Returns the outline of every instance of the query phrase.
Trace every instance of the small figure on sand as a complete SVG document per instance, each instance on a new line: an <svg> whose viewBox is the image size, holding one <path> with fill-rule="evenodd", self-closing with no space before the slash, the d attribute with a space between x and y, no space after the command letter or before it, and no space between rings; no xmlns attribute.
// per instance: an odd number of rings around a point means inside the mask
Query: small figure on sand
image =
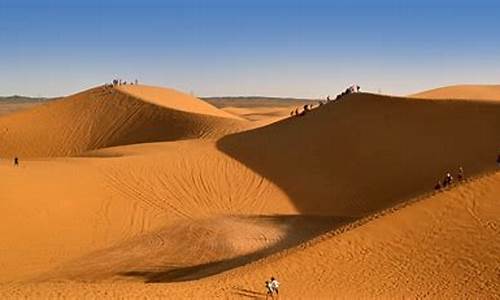
<svg viewBox="0 0 500 300"><path fill-rule="evenodd" d="M441 182L442 181L438 180L434 188L436 191L440 190L442 187Z"/></svg>
<svg viewBox="0 0 500 300"><path fill-rule="evenodd" d="M449 173L451 172L447 172L445 177L443 181L443 187L446 187L452 184L453 180L453 178L451 174Z"/></svg>
<svg viewBox="0 0 500 300"><path fill-rule="evenodd" d="M280 283L273 277L272 276L270 281L265 281L265 286L267 290L266 297L267 300L269 295L272 299L274 299L274 293L276 293L276 296L279 296L279 285Z"/></svg>
<svg viewBox="0 0 500 300"><path fill-rule="evenodd" d="M273 289L276 293L278 295L279 293L279 289L278 291L279 285L280 283L273 277L271 277L271 284L273 288Z"/></svg>
<svg viewBox="0 0 500 300"><path fill-rule="evenodd" d="M14 157L14 166L19 166L19 161L18 157Z"/></svg>
<svg viewBox="0 0 500 300"><path fill-rule="evenodd" d="M267 291L266 292L266 299L268 299L269 295L273 300L274 296L273 289L272 285L270 281L265 281L265 286Z"/></svg>
<svg viewBox="0 0 500 300"><path fill-rule="evenodd" d="M457 176L457 180L460 182L464 180L464 172L463 167L460 166L458 172Z"/></svg>

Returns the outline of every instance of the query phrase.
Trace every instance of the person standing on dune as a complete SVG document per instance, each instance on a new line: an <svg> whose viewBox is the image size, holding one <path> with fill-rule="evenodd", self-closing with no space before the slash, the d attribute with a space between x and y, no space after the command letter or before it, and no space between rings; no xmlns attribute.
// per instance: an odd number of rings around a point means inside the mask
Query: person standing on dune
<svg viewBox="0 0 500 300"><path fill-rule="evenodd" d="M458 173L457 176L457 180L459 181L463 181L464 179L464 175L465 177L463 167L459 167Z"/></svg>
<svg viewBox="0 0 500 300"><path fill-rule="evenodd" d="M273 300L274 298L274 291L272 285L270 281L265 281L265 286L267 290L266 295L266 300L267 300L270 295Z"/></svg>
<svg viewBox="0 0 500 300"><path fill-rule="evenodd" d="M435 188L436 191L440 190L442 187L441 182L442 181L438 180L434 188Z"/></svg>
<svg viewBox="0 0 500 300"><path fill-rule="evenodd" d="M14 166L19 166L19 161L18 157L14 157Z"/></svg>
<svg viewBox="0 0 500 300"><path fill-rule="evenodd" d="M276 292L276 295L279 296L279 289L278 291L279 285L280 283L273 277L271 277L271 285L274 292Z"/></svg>

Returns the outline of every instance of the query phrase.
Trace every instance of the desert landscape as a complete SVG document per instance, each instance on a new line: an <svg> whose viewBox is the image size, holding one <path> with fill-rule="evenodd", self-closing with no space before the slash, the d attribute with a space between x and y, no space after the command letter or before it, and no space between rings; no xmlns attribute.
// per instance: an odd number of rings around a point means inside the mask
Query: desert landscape
<svg viewBox="0 0 500 300"><path fill-rule="evenodd" d="M500 299L500 50L500 1L395 1L255 0L249 1L207 0L0 0L0 300L23 299L250 299L273 300L304 299Z"/></svg>
<svg viewBox="0 0 500 300"><path fill-rule="evenodd" d="M337 100L320 102L306 99L200 99L173 89L140 84L98 86L54 100L0 102L0 215L0 298L5 299L132 299L181 298L202 299L266 299L265 281L274 276L281 282L279 299L386 298L500 298L500 163L500 85L450 86L401 97L364 92L346 94ZM448 171L455 179L447 186L435 188ZM295 108L309 107L304 114L291 115Z"/></svg>

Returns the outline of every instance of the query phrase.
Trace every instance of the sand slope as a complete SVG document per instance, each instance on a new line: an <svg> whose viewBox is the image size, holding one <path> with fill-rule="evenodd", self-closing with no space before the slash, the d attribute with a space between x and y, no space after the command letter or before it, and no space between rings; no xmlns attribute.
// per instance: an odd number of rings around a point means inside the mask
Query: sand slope
<svg viewBox="0 0 500 300"><path fill-rule="evenodd" d="M4 285L0 290L0 296L11 298L38 297L97 297L105 299L121 298L132 299L139 297L155 298L162 297L172 298L237 299L266 299L262 281L273 275L279 278L282 284L281 297L286 299L379 298L410 298L421 297L444 298L496 298L500 296L499 290L497 254L500 250L500 227L498 199L500 192L500 174L496 173L429 197L401 209L380 216L359 226L346 226L299 246L237 269L195 281L176 282L162 276L163 284L144 284L132 281L106 282L89 284L82 282L44 282L19 285ZM130 273L131 278L146 280L159 271Z"/></svg>
<svg viewBox="0 0 500 300"><path fill-rule="evenodd" d="M437 99L465 99L488 100L500 100L500 85L455 85L453 86L442 87L421 92L411 95L410 97L420 98Z"/></svg>
<svg viewBox="0 0 500 300"><path fill-rule="evenodd" d="M271 257L252 265L222 275L210 280L219 281L219 285L235 287L231 291L233 295L250 296L262 291L260 285L264 276L276 275L283 283L282 295L286 297L307 299L318 298L413 298L417 297L448 298L495 298L500 296L500 282L498 278L498 254L500 250L500 207L498 203L500 192L500 173L497 173L430 197L390 214L382 216L361 226L324 236L314 243ZM220 284L222 278L228 281Z"/></svg>
<svg viewBox="0 0 500 300"><path fill-rule="evenodd" d="M483 171L495 166L496 155L500 148L500 104L496 102L466 101L426 101L366 94L354 94L339 103L332 103L319 108L302 117L296 117L253 130L223 137L218 142L219 149L274 183L284 191L301 213L343 216L355 216L362 215L433 189L435 183L448 171L455 173L460 165L470 174Z"/></svg>
<svg viewBox="0 0 500 300"><path fill-rule="evenodd" d="M143 86L122 86L115 88L96 88L38 106L28 110L0 117L0 156L5 157L19 156L24 157L36 157L77 155L89 150L112 146L157 141L164 141L205 137L214 137L241 129L245 125L239 118L224 112L196 98L168 89Z"/></svg>

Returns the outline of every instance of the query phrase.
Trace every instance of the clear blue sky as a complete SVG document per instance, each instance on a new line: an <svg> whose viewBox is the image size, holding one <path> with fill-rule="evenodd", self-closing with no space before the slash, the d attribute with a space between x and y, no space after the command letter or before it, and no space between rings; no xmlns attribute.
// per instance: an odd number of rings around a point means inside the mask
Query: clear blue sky
<svg viewBox="0 0 500 300"><path fill-rule="evenodd" d="M123 0L92 1L0 0L0 95L19 94L37 96L52 96L69 94L119 77L129 80L137 78L144 83L172 87L201 96L224 95L254 95L316 97L334 94L352 83L357 83L365 90L396 94L406 94L433 87L459 83L500 83L500 1L421 0L411 1L382 0L378 1L292 1L255 0L207 1L185 0L181 1Z"/></svg>

